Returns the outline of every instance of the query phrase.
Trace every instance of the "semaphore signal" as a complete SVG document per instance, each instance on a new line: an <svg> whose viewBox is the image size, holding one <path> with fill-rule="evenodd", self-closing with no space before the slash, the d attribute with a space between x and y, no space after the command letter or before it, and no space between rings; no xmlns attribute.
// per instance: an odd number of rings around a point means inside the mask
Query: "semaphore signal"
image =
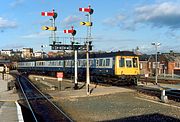
<svg viewBox="0 0 180 122"><path fill-rule="evenodd" d="M86 87L87 95L91 94L90 93L90 87L89 89L90 81L90 77L89 62L89 56L90 46L92 42L90 39L91 39L91 28L92 24L91 19L91 14L93 14L93 8L92 10L90 5L89 4L88 8L79 8L79 11L83 12L87 12L89 13L85 16L89 17L87 19L89 20L86 22L80 22L80 25L84 25L87 26L87 34L86 49Z"/></svg>
<svg viewBox="0 0 180 122"><path fill-rule="evenodd" d="M54 11L50 12L41 12L41 15L44 16L54 16L55 15Z"/></svg>
<svg viewBox="0 0 180 122"><path fill-rule="evenodd" d="M73 25L71 30L64 30L64 33L71 33L73 35L71 36L75 36L76 32L77 31L72 28L74 28Z"/></svg>
<svg viewBox="0 0 180 122"><path fill-rule="evenodd" d="M90 8L92 7L88 6L88 8L79 8L79 11L84 12L90 12L88 13L92 14L94 10Z"/></svg>
<svg viewBox="0 0 180 122"><path fill-rule="evenodd" d="M57 14L54 9L50 12L41 12L42 17L43 16L48 16L53 18L49 20L52 20L52 25L50 26L44 26L43 25L42 30L48 30L52 31L52 37L53 41L51 42L55 43L56 41L56 35L55 30L56 32L57 28L55 25L55 19L57 18Z"/></svg>

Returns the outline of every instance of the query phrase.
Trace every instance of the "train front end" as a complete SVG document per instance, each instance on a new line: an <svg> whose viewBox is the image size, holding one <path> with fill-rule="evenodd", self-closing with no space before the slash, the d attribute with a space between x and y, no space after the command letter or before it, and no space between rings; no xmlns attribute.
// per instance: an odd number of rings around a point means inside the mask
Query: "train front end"
<svg viewBox="0 0 180 122"><path fill-rule="evenodd" d="M139 76L140 72L139 65L139 57L135 55L131 56L116 56L115 61L115 75L122 79L122 80L126 80L125 81L130 83L137 84L137 83Z"/></svg>

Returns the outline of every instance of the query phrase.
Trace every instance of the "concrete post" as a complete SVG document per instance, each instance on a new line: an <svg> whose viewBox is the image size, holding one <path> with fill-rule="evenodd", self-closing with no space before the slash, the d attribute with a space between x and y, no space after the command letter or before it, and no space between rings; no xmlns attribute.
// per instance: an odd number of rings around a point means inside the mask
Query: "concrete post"
<svg viewBox="0 0 180 122"><path fill-rule="evenodd" d="M172 78L174 78L174 70L172 70Z"/></svg>
<svg viewBox="0 0 180 122"><path fill-rule="evenodd" d="M165 89L161 89L161 101L165 103L169 102L168 101L168 99L166 95L165 94Z"/></svg>
<svg viewBox="0 0 180 122"><path fill-rule="evenodd" d="M77 65L78 67L77 62L77 50L76 48L74 52L75 54L75 63L74 61L75 65L74 63L75 68L74 66L75 70L74 68L75 72L74 77L74 82L75 84L74 89L78 89L78 80L77 82L78 78L77 71Z"/></svg>

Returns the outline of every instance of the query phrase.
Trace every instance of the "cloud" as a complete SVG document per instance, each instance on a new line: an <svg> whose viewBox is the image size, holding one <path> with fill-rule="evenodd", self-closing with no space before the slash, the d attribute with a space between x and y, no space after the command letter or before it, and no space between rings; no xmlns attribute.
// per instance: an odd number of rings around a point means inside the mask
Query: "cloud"
<svg viewBox="0 0 180 122"><path fill-rule="evenodd" d="M134 42L138 42L136 41L138 40L129 38L119 39L113 37L111 38L102 38L101 41L97 40L96 42L96 39L93 43L93 45L101 45L97 47L99 48L98 49L106 50L110 51L125 50L131 50L132 52L132 49L136 47L136 44L134 45L135 47L132 47L132 45L127 45L127 43L129 44L133 44ZM115 45L117 46L114 46Z"/></svg>
<svg viewBox="0 0 180 122"><path fill-rule="evenodd" d="M117 27L122 29L134 31L135 29L135 25L136 27L134 20L132 19L131 18L129 15L118 14L118 15L113 16L115 17L108 18L104 20L103 19L103 23L102 21L103 25L105 25L109 27Z"/></svg>
<svg viewBox="0 0 180 122"><path fill-rule="evenodd" d="M103 24L107 24L106 25L115 27L116 26L120 26L121 23L124 23L124 21L126 18L126 16L120 14L118 15L117 15L112 18L108 18L104 20L103 19Z"/></svg>
<svg viewBox="0 0 180 122"><path fill-rule="evenodd" d="M0 18L0 29L14 28L18 26L17 25L16 22L5 19L1 17Z"/></svg>
<svg viewBox="0 0 180 122"><path fill-rule="evenodd" d="M146 5L135 8L135 11L136 17L134 21L136 23L140 23L151 24L152 26L159 27L167 27L171 29L175 29L180 28L180 14L179 7L180 9L180 4L176 3L164 2L164 3L148 5Z"/></svg>
<svg viewBox="0 0 180 122"><path fill-rule="evenodd" d="M120 27L121 29L134 30L138 27L144 25L150 25L151 27L155 27L159 28L166 27L172 30L180 28L180 13L179 9L180 7L180 3L165 2L161 3L156 3L148 5L144 5L138 6L133 9L134 10L128 13L130 14L123 15L120 13L110 18L105 19L103 22L106 25L112 27Z"/></svg>
<svg viewBox="0 0 180 122"><path fill-rule="evenodd" d="M14 8L15 7L22 4L24 1L25 0L14 0L14 1L10 3L10 6Z"/></svg>
<svg viewBox="0 0 180 122"><path fill-rule="evenodd" d="M64 19L61 23L62 26L65 27L69 27L73 25L73 27L75 23L76 25L79 21L80 22L81 19L79 19L81 18L75 15L71 16L69 16Z"/></svg>

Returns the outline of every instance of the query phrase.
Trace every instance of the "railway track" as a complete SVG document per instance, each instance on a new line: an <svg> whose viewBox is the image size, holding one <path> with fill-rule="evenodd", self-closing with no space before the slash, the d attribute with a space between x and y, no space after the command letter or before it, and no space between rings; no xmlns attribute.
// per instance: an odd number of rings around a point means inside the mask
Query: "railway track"
<svg viewBox="0 0 180 122"><path fill-rule="evenodd" d="M156 88L139 87L135 87L134 90L135 88L138 92L153 96L158 96L156 97L161 98L162 90L163 88L158 89ZM165 95L169 98L167 99L173 100L179 102L180 100L180 90L172 89L165 89Z"/></svg>
<svg viewBox="0 0 180 122"><path fill-rule="evenodd" d="M95 82L91 82L91 83L103 86L108 86L106 87L113 86L119 86L124 87L130 89L137 90L139 92L152 96L156 96L161 99L162 89L165 89L165 95L169 98L167 99L173 100L179 102L180 100L180 90L174 89L167 89L160 86L159 90L158 88L141 87L135 85L123 83L117 82L109 82L97 81ZM168 80L168 83L173 84L177 83L180 81L178 80L176 81L172 80ZM148 79L147 83L148 82L154 83L153 82L155 81L152 79ZM161 80L161 83L164 83L165 81L166 80ZM141 81L143 81L146 79L141 79Z"/></svg>
<svg viewBox="0 0 180 122"><path fill-rule="evenodd" d="M172 84L179 84L180 83L180 79L175 78L177 79L173 78L164 78L160 77L162 78L158 78L158 83ZM151 77L152 78L147 78L141 77L139 80L139 82L145 82L143 83L147 82L154 83L155 82L155 78Z"/></svg>
<svg viewBox="0 0 180 122"><path fill-rule="evenodd" d="M153 96L158 96L156 97L161 98L162 87L160 90L160 88L156 88L142 87L137 86L133 85L125 84L113 83L115 84L99 81L101 82L91 82L91 83L104 86L121 86L132 89L137 90L139 92ZM169 99L176 101L180 102L178 101L180 101L180 90L172 89L166 89L165 92L165 94L168 98Z"/></svg>
<svg viewBox="0 0 180 122"><path fill-rule="evenodd" d="M58 107L50 100L50 96L46 96L40 91L24 76L18 75L17 78L18 79L19 87L20 87L27 104L29 110L31 114L31 120L30 120L26 118L25 117L25 121L42 122L51 122L49 121L55 122L53 121L60 122L72 122L73 120L67 115Z"/></svg>

